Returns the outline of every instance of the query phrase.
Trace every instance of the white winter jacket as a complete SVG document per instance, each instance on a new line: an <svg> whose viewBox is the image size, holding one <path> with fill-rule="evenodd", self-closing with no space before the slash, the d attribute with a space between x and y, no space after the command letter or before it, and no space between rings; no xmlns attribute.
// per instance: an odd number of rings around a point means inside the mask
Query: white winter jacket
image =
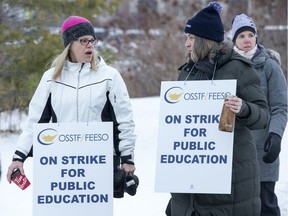
<svg viewBox="0 0 288 216"><path fill-rule="evenodd" d="M134 149L135 143L134 126L132 110L128 93L126 86L119 72L115 69L107 65L102 58L99 58L96 71L92 69L90 63L74 63L66 61L60 77L56 80L52 80L54 67L45 72L33 96L29 105L29 112L26 124L21 135L20 135L14 157L23 161L31 154L32 146L33 123L64 122L90 122L113 121L114 139L114 153L122 158L122 163L134 163Z"/></svg>

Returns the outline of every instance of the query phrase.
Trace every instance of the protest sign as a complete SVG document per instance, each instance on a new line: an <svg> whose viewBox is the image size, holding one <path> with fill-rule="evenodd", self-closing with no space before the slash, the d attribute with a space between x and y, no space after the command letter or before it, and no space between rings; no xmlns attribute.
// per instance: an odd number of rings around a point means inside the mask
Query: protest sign
<svg viewBox="0 0 288 216"><path fill-rule="evenodd" d="M94 214L112 216L113 214L113 133L112 122L100 122L98 123L79 123L39 124L35 125L33 139L33 149L34 153L33 160L33 215L37 216L66 215L73 216Z"/></svg>
<svg viewBox="0 0 288 216"><path fill-rule="evenodd" d="M161 87L158 137L155 185L155 191L160 192L191 193L221 193L229 194L231 189L232 162L233 152L233 140L234 132L230 133L221 131L218 128L219 120L225 96L230 95L235 95L236 91L236 80L217 80L213 81L180 81L162 82Z"/></svg>

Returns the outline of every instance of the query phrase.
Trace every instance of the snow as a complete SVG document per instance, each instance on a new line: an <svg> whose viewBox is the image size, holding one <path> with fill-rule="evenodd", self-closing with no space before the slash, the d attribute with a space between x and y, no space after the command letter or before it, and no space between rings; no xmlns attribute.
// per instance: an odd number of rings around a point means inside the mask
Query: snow
<svg viewBox="0 0 288 216"><path fill-rule="evenodd" d="M135 174L140 178L140 182L136 196L130 196L126 193L124 198L120 199L114 199L114 216L165 216L165 208L170 197L170 193L158 193L154 192L154 185L158 128L159 101L159 97L150 97L131 100L134 112L134 118L136 126L135 131L137 135L137 140L135 154L136 171ZM10 162L19 134L0 134L0 145L2 165L2 178L0 184L0 212L1 216L12 216L19 215L32 216L32 186L28 187L26 190L22 191L13 184L10 185L6 180L6 172ZM288 139L288 132L286 129L282 144L282 150L280 156L281 163L280 168L280 179L276 185L276 191L282 214L282 216L288 216L288 163L287 165L288 153L287 147ZM33 184L32 159L29 158L25 163L25 171L26 175Z"/></svg>

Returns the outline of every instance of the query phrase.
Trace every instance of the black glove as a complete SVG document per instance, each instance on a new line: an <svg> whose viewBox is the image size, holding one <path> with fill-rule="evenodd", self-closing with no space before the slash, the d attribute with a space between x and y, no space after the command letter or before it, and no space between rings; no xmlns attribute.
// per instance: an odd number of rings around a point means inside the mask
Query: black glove
<svg viewBox="0 0 288 216"><path fill-rule="evenodd" d="M124 186L125 178L126 174L124 170L120 169L119 169L115 172L114 177L114 198L123 198L124 196Z"/></svg>
<svg viewBox="0 0 288 216"><path fill-rule="evenodd" d="M125 188L124 186L125 192L126 192L130 195L133 196L136 194L138 185L139 185L139 180L137 176L135 175L127 175L125 181Z"/></svg>
<svg viewBox="0 0 288 216"><path fill-rule="evenodd" d="M281 150L281 138L278 134L271 132L268 137L266 141L264 146L264 150L266 153L263 157L263 161L266 163L273 163L278 157Z"/></svg>

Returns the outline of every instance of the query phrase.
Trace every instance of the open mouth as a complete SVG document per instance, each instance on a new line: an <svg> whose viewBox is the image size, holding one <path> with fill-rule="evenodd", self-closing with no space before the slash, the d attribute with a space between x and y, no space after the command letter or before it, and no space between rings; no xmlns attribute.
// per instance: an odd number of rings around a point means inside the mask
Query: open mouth
<svg viewBox="0 0 288 216"><path fill-rule="evenodd" d="M84 53L87 55L92 55L92 51L88 51Z"/></svg>

